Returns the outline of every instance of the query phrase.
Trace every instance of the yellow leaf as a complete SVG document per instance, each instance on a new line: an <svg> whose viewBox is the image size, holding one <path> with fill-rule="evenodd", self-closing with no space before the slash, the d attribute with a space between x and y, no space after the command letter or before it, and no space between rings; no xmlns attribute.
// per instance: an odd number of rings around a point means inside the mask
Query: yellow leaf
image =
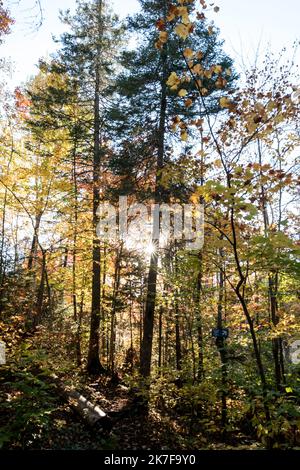
<svg viewBox="0 0 300 470"><path fill-rule="evenodd" d="M170 22L174 20L175 19L175 15L172 11L171 14L170 12L166 18L168 22Z"/></svg>
<svg viewBox="0 0 300 470"><path fill-rule="evenodd" d="M180 83L180 80L176 73L177 72L172 72L169 77L167 81L167 85L173 90L176 90L178 87Z"/></svg>
<svg viewBox="0 0 300 470"><path fill-rule="evenodd" d="M197 192L193 194L190 196L190 200L194 205L195 203L195 205L199 203L199 195Z"/></svg>
<svg viewBox="0 0 300 470"><path fill-rule="evenodd" d="M181 23L177 25L175 29L175 32L180 38L185 39L188 37L189 33L189 29L183 24Z"/></svg>
<svg viewBox="0 0 300 470"><path fill-rule="evenodd" d="M188 11L187 7L178 7L178 16L181 16L182 20L182 22L186 25L188 25L190 23L189 18Z"/></svg>
<svg viewBox="0 0 300 470"><path fill-rule="evenodd" d="M220 106L223 108L229 108L231 103L229 99L226 97L222 97L220 100Z"/></svg>
<svg viewBox="0 0 300 470"><path fill-rule="evenodd" d="M216 65L214 68L214 72L217 74L223 73L222 72L223 69L221 65Z"/></svg>
<svg viewBox="0 0 300 470"><path fill-rule="evenodd" d="M165 31L163 31L159 33L159 39L162 43L166 43L168 38L168 33Z"/></svg>
<svg viewBox="0 0 300 470"><path fill-rule="evenodd" d="M178 94L181 98L182 97L186 96L188 92L186 91L188 90L182 89L178 92Z"/></svg>
<svg viewBox="0 0 300 470"><path fill-rule="evenodd" d="M188 137L187 131L185 130L184 129L181 133L181 140L183 141L187 141Z"/></svg>
<svg viewBox="0 0 300 470"><path fill-rule="evenodd" d="M186 48L183 53L183 55L187 58L191 58L194 54L193 50L189 48Z"/></svg>
<svg viewBox="0 0 300 470"><path fill-rule="evenodd" d="M193 68L193 73L198 74L198 75L202 74L203 70L202 66L200 64L196 64Z"/></svg>
<svg viewBox="0 0 300 470"><path fill-rule="evenodd" d="M252 134L256 131L258 126L257 125L253 120L249 120L246 125L247 131Z"/></svg>
<svg viewBox="0 0 300 470"><path fill-rule="evenodd" d="M267 109L269 112L273 111L277 106L276 102L275 102L271 100L271 101L268 102Z"/></svg>

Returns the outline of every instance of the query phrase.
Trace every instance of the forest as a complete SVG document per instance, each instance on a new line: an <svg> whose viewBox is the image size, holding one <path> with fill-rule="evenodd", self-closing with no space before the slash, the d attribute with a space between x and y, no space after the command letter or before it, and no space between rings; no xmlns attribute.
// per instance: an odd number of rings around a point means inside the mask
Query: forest
<svg viewBox="0 0 300 470"><path fill-rule="evenodd" d="M34 77L11 91L9 66L1 54L15 21L7 1L0 1L0 449L5 450L275 450L300 450L299 161L300 135L300 80L296 60L297 40L289 51L262 50L253 65L241 69L225 51L222 33L214 23L221 7L207 0L140 0L140 11L120 21L108 0L77 0L74 12L62 9L60 18L65 30L55 41L56 53L40 60Z"/></svg>

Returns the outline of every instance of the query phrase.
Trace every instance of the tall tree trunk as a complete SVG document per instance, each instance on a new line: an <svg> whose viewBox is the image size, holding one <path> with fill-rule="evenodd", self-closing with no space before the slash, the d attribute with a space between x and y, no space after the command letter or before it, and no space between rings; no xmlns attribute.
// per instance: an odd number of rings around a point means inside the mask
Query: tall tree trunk
<svg viewBox="0 0 300 470"><path fill-rule="evenodd" d="M73 152L73 179L74 201L74 222L73 235L72 268L72 287L73 309L73 317L76 324L75 345L77 365L79 368L81 365L82 356L81 351L81 337L80 332L81 328L78 323L82 322L78 313L77 304L77 251L78 220L78 196L77 173L76 157L77 151L77 146L75 141Z"/></svg>
<svg viewBox="0 0 300 470"><path fill-rule="evenodd" d="M201 382L204 378L204 350L203 339L202 322L201 301L202 289L203 267L203 259L201 250L198 255L199 261L199 269L197 277L196 294L195 302L196 308L197 333L198 351L198 381ZM203 133L201 130L201 154L200 177L200 186L203 187L204 183L205 170L204 159L204 150ZM200 195L200 204L204 205L204 197Z"/></svg>
<svg viewBox="0 0 300 470"><path fill-rule="evenodd" d="M107 267L107 245L105 242L103 253L103 262L102 285L102 297L101 320L101 335L100 342L101 340L100 350L101 354L100 361L103 365L105 363L108 367L108 359L106 349L106 345L108 334L109 334L108 329L108 322L106 304L106 289Z"/></svg>
<svg viewBox="0 0 300 470"><path fill-rule="evenodd" d="M143 336L141 352L140 371L142 376L146 378L150 376L151 368L152 349L154 321L157 281L158 255L155 251L151 256L147 284L147 292L143 330ZM160 110L160 116L158 132L158 137L157 167L156 174L155 197L155 203L157 204L161 203L163 188L161 181L162 170L164 163L164 150L165 130L167 99L167 87L166 83L168 74L167 67L167 57L166 46L164 45L161 55L162 65L161 95ZM158 245L158 241L153 237L153 243Z"/></svg>
<svg viewBox="0 0 300 470"><path fill-rule="evenodd" d="M96 229L98 221L97 211L100 203L100 181L101 159L100 134L101 125L100 114L100 66L101 44L103 35L102 0L98 0L98 40L95 73L94 117L94 140L93 163L93 230L92 269L92 300L90 326L90 335L88 356L87 363L87 369L90 374L98 374L103 372L103 368L100 361L99 335L101 308L101 250L100 241L96 233Z"/></svg>

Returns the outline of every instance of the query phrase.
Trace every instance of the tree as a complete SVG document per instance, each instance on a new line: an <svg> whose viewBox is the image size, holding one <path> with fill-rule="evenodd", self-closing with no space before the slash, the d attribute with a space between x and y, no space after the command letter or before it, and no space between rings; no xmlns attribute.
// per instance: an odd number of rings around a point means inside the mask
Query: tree
<svg viewBox="0 0 300 470"><path fill-rule="evenodd" d="M93 373L98 373L103 371L99 357L99 333L101 309L101 250L100 241L95 233L98 221L97 211L100 203L100 192L103 157L105 153L105 138L106 120L105 116L106 102L105 91L111 79L113 61L118 45L118 32L115 26L116 19L112 17L105 2L101 0L96 0L90 3L80 2L75 16L71 18L68 12L63 21L71 27L72 32L63 34L61 40L62 46L59 59L69 72L72 81L77 88L86 117L85 125L89 128L88 137L93 139L93 147L87 140L86 147L87 162L92 163L92 183L93 193L92 197L93 215L93 258L92 297L89 352L88 357L88 372Z"/></svg>
<svg viewBox="0 0 300 470"><path fill-rule="evenodd" d="M236 281L230 278L221 265L222 275L222 290L225 278L236 294L248 323L250 333L252 340L257 367L260 376L266 420L270 420L270 411L267 402L267 392L268 388L266 375L253 318L251 314L247 297L247 286L250 275L250 267L246 252L247 240L252 237L243 233L243 211L248 214L246 218L250 220L255 216L256 210L252 205L245 201L245 195L251 186L253 176L250 170L244 172L241 164L244 152L246 152L252 141L258 138L268 139L271 132L275 130L280 122L289 120L297 114L297 109L286 91L287 82L279 82L275 89L264 89L260 87L257 95L253 96L254 87L251 81L256 72L249 76L249 87L244 90L239 90L230 99L224 96L220 100L221 106L229 111L228 121L216 131L213 125L205 101L202 85L198 83L198 76L203 76L204 72L194 63L198 58L196 49L190 52L193 59L185 65L197 87L200 99L206 112L208 141L218 156L218 164L224 173L220 183L208 182L209 187L214 187L213 197L226 208L225 214L219 213L224 220L221 225L215 220L217 214L214 214L212 224L222 236L227 250L231 250L236 269L237 277ZM174 30L184 39L191 33L183 34L183 28L189 28L192 24L189 17L184 23L178 23ZM279 380L278 363L278 347L276 341L273 349L277 381ZM174 19L183 17L181 13L177 10ZM199 194L203 194L203 187L199 187ZM271 311L274 308L271 294ZM241 186L241 177L244 177L244 184ZM274 325L274 314L272 314L273 321Z"/></svg>
<svg viewBox="0 0 300 470"><path fill-rule="evenodd" d="M132 51L126 51L123 55L122 63L124 68L116 83L116 91L123 99L118 110L114 110L113 114L120 137L120 129L124 134L120 150L116 152L117 157L112 163L122 175L134 174L142 165L147 184L139 188L136 184L124 187L123 191L127 189L138 191L138 199L152 199L156 204L170 201L170 195L183 199L187 197L188 191L183 181L176 185L164 183L164 176L168 173L172 158L172 144L177 145L172 138L172 128L176 127L183 117L202 116L203 110L199 108L199 103L189 99L182 103L181 97L188 93L195 93L193 80L186 84L187 89L181 89L177 95L176 71L184 65L189 53L190 47L200 48L204 64L212 70L203 80L210 114L217 113L220 109L218 101L218 90L222 81L222 88L229 89L234 78L229 70L233 62L222 51L222 43L218 38L218 32L209 33L202 23L198 24L195 34L189 41L184 52L177 36L167 24L168 7L165 1L141 1L142 12L129 19L128 24L131 31L138 32L141 38L139 49ZM145 378L150 375L158 264L158 253L154 252L151 256L148 277L148 285L144 319L143 340L141 351L141 373ZM215 63L222 63L221 69L228 72L214 74ZM181 140L186 141L186 126L181 127ZM160 30L158 42L156 40L156 27ZM126 167L124 168L123 158L126 154ZM169 81L172 87L166 86L171 73ZM133 140L129 143L128 132ZM157 240L153 239L153 243L157 245ZM153 18L157 18L156 26ZM227 79L222 76L227 74Z"/></svg>

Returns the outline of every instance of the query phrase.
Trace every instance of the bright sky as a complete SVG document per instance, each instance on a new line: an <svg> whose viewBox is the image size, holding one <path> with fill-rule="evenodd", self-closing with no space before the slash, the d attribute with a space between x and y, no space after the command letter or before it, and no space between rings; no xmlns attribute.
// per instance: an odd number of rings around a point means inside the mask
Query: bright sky
<svg viewBox="0 0 300 470"><path fill-rule="evenodd" d="M269 42L272 48L277 51L286 46L288 50L296 39L300 40L300 0L235 0L219 0L215 2L221 7L218 14L213 13L211 17L215 19L216 25L220 27L222 36L226 43L225 49L234 59L238 60L241 53L245 60L252 62L259 43L261 41L261 53ZM35 65L40 57L45 57L55 50L56 46L52 40L52 35L58 36L64 30L58 18L59 9L74 9L76 0L41 0L44 11L44 21L42 26L37 32L33 32L30 26L34 20L31 15L37 14L38 10L34 8L35 0L9 0L13 16L16 20L12 33L0 48L0 57L10 57L15 65L15 70L11 78L11 83L13 87L27 80L29 76L35 73ZM113 0L114 10L122 17L134 12L137 8L138 4L137 0ZM300 63L300 49L297 58Z"/></svg>

